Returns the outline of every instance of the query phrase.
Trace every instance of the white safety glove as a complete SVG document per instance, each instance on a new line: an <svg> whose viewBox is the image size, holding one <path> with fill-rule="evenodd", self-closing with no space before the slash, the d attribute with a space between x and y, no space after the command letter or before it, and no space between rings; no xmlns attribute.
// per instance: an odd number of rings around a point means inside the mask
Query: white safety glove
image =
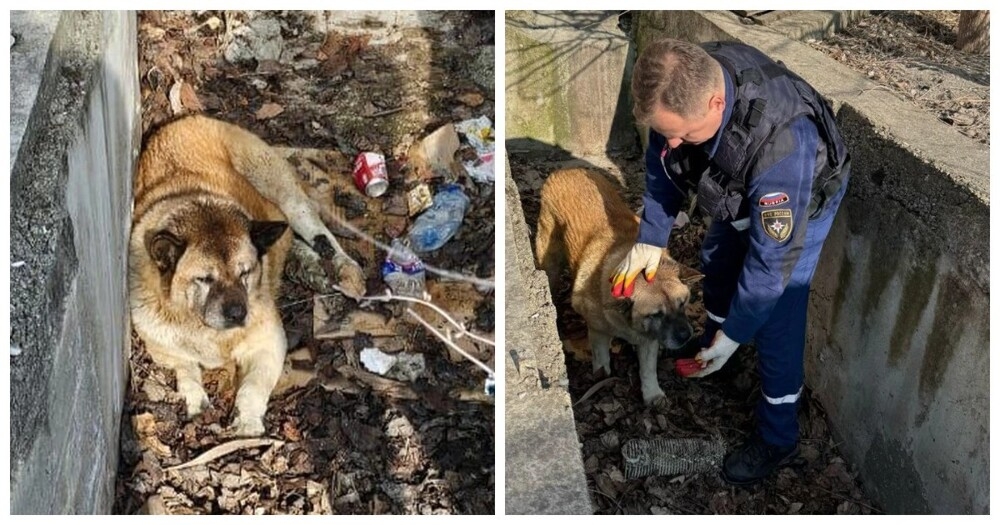
<svg viewBox="0 0 1000 525"><path fill-rule="evenodd" d="M710 347L699 352L695 357L695 359L705 364L702 370L691 375L691 377L704 377L721 369L726 362L739 347L739 343L732 340L720 329L716 334Z"/></svg>
<svg viewBox="0 0 1000 525"><path fill-rule="evenodd" d="M634 287L634 282L639 273L643 272L647 281L652 283L663 252L663 248L643 243L636 243L619 265L610 279L612 283L612 296L617 297L631 297Z"/></svg>

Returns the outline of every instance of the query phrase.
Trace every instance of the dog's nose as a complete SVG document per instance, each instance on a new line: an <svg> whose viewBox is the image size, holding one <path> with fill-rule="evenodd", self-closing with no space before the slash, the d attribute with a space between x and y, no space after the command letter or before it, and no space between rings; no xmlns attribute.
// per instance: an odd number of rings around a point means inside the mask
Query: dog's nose
<svg viewBox="0 0 1000 525"><path fill-rule="evenodd" d="M677 337L680 341L686 341L690 339L692 335L692 330L690 326L686 325L681 325L676 329L676 333Z"/></svg>
<svg viewBox="0 0 1000 525"><path fill-rule="evenodd" d="M242 325L245 320L247 312L246 305L242 302L233 302L223 305L223 315L227 323L231 326Z"/></svg>

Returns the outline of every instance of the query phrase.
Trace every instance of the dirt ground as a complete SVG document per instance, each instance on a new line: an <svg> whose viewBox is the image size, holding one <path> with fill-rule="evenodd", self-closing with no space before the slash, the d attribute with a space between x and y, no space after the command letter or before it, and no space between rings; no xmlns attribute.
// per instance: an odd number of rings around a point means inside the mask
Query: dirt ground
<svg viewBox="0 0 1000 525"><path fill-rule="evenodd" d="M278 302L290 344L285 373L269 403L262 439L233 441L225 435L235 397L233 369L207 372L204 380L213 406L188 422L171 373L154 365L135 336L130 364L132 378L125 407L116 512L290 514L336 513L489 514L494 513L494 400L485 391L486 374L412 320L399 302L355 302L329 290L292 257ZM246 127L283 151L298 169L323 218L366 272L368 296L380 295L387 289L379 270L386 253L336 225L340 217L384 244L406 233L415 219L407 210L407 192L423 181L433 193L448 179L455 179L471 202L458 234L442 247L421 257L427 264L491 281L494 277L494 184L474 181L461 170L419 174L410 159L411 146L442 125L482 116L495 120L493 78L494 16L492 12L435 14L434 30L399 26L373 19L350 28L312 12L162 12L139 14L139 55L143 132L176 115L198 111ZM493 288L426 274L429 296L473 333L492 341L494 329ZM379 151L387 157L390 186L386 195L370 199L353 186L350 161L361 151ZM383 377L365 369L358 356L367 347L424 358L414 377ZM492 367L493 346L465 338L458 345ZM414 308L435 327L446 323L425 306ZM173 468L207 453L225 453L200 465ZM457 161L469 160L471 146L462 141Z"/></svg>
<svg viewBox="0 0 1000 525"><path fill-rule="evenodd" d="M943 122L952 125L961 133L984 144L990 142L990 77L989 54L978 55L955 50L959 11L876 11L827 39L808 43L862 73L882 87L934 114Z"/></svg>

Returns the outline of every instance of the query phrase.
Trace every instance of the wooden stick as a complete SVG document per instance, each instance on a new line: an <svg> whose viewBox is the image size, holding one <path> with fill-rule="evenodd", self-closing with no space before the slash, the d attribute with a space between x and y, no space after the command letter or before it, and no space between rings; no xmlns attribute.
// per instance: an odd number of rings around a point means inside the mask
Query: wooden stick
<svg viewBox="0 0 1000 525"><path fill-rule="evenodd" d="M610 383L620 378L613 376L605 379L597 383L590 388L577 402L573 404L574 407L579 404L591 397L598 391L605 386Z"/></svg>
<svg viewBox="0 0 1000 525"><path fill-rule="evenodd" d="M182 469L207 463L236 451L249 448L253 448L268 445L283 445L285 441L267 438L250 438L231 441L216 446L192 460L182 464L166 468L164 472Z"/></svg>
<svg viewBox="0 0 1000 525"><path fill-rule="evenodd" d="M368 385L380 393L399 399L416 400L421 398L412 388L400 382L380 377L374 374L354 368L348 365L337 367L337 372L349 378L360 380Z"/></svg>

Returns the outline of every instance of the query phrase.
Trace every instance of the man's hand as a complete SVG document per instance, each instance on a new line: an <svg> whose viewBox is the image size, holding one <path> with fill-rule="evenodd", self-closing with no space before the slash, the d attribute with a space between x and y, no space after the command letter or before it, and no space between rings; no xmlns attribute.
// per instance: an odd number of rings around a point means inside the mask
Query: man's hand
<svg viewBox="0 0 1000 525"><path fill-rule="evenodd" d="M694 358L703 363L705 367L700 371L690 375L689 377L704 377L721 369L738 347L739 343L731 340L721 329L717 331L710 347L699 352Z"/></svg>
<svg viewBox="0 0 1000 525"><path fill-rule="evenodd" d="M640 272L644 273L647 282L652 282L659 264L663 248L637 242L618 266L614 274L610 279L613 284L611 293L615 297L630 297L633 292L635 279Z"/></svg>

